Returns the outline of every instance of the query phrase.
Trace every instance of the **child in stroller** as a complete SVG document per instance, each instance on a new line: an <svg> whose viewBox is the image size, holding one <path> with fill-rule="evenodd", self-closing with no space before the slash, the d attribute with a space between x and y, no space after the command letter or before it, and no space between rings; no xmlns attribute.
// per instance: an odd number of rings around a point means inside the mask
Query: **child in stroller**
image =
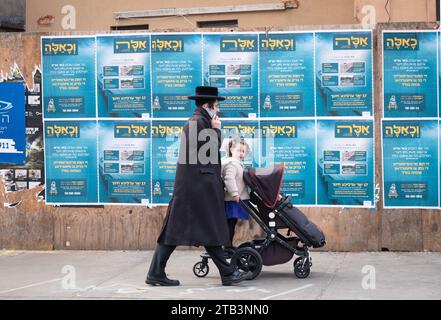
<svg viewBox="0 0 441 320"><path fill-rule="evenodd" d="M290 196L279 197L284 171L284 166L277 166L273 168L250 168L245 172L243 177L246 184L251 190L249 202L240 201L241 206L245 209L264 231L265 238L249 241L241 244L231 257L231 263L240 269L252 272L252 280L260 274L263 265L268 266L283 264L291 260L294 254L299 257L293 262L294 274L299 278L305 278L309 276L312 262L309 252L309 247L317 248L322 247L326 244L325 237L322 231L299 210L292 205ZM209 256L201 255L202 261L197 262L192 270L197 277L204 277L209 273L208 260ZM287 230L287 236L282 235L279 230ZM292 232L296 235L291 236Z"/></svg>

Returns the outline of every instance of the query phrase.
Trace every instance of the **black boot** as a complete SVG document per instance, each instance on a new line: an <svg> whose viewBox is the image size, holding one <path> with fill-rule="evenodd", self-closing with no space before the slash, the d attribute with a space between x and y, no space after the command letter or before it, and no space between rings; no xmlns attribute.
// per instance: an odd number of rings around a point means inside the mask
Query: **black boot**
<svg viewBox="0 0 441 320"><path fill-rule="evenodd" d="M166 286L180 286L180 281L176 280L169 279L165 273L165 268L168 260L170 256L176 247L174 246L168 246L158 243L156 247L147 277L145 282L150 285L157 286L155 285Z"/></svg>
<svg viewBox="0 0 441 320"><path fill-rule="evenodd" d="M226 276L221 276L222 284L222 285L226 286L230 286L231 285L236 284L245 280L249 280L252 276L252 272L248 271L249 272L238 271L240 270L235 270L233 273L233 274Z"/></svg>
<svg viewBox="0 0 441 320"><path fill-rule="evenodd" d="M216 265L219 270L221 277L222 285L227 286L235 284L241 282L245 280L251 279L252 275L252 272L244 272L238 270L225 259L224 253L221 246L217 246L215 247L205 247L208 252L212 258L213 261Z"/></svg>
<svg viewBox="0 0 441 320"><path fill-rule="evenodd" d="M146 280L145 283L154 286L158 285L159 286L179 286L180 284L179 280L176 280L170 279L165 275L161 277L156 277L150 276L148 275Z"/></svg>

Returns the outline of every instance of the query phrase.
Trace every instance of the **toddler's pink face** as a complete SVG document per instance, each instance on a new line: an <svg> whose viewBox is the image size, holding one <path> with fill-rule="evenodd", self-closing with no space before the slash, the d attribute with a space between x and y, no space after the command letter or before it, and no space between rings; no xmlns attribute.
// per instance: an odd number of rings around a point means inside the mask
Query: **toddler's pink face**
<svg viewBox="0 0 441 320"><path fill-rule="evenodd" d="M246 153L247 149L245 145L241 144L239 144L232 148L231 147L231 151L232 157L236 159L241 161L244 160Z"/></svg>

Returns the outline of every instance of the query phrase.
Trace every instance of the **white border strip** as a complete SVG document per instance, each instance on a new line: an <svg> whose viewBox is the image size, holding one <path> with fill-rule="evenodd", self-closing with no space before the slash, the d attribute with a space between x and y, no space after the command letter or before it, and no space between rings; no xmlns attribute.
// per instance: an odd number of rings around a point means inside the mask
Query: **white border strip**
<svg viewBox="0 0 441 320"><path fill-rule="evenodd" d="M45 186L45 202L48 198L47 197L47 191L48 187L46 183L48 177L47 175L48 171L46 155L47 155L46 150L47 152L46 138L46 134L45 132L46 128L45 109L44 111L45 106L44 99L44 75L43 52L43 38L45 37L41 37L40 42L40 55L41 59L40 63L41 67L41 100L42 110L43 132L43 152L44 170L45 170L44 174L45 180L43 185Z"/></svg>

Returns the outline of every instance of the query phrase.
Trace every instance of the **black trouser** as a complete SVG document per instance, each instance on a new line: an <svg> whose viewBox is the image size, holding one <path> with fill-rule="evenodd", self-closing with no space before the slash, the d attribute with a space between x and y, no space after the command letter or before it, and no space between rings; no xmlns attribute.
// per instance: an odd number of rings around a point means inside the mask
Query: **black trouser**
<svg viewBox="0 0 441 320"><path fill-rule="evenodd" d="M227 220L228 224L229 233L230 237L230 246L233 246L233 240L235 232L235 228L238 221L239 220L235 218L231 218Z"/></svg>
<svg viewBox="0 0 441 320"><path fill-rule="evenodd" d="M170 256L176 248L176 246L170 246L163 244L157 243L151 263L149 271L147 276L158 277L166 277L165 268L168 260ZM206 251L209 253L213 261L217 267L221 276L227 276L232 274L236 269L225 259L224 252L221 246L205 246Z"/></svg>

